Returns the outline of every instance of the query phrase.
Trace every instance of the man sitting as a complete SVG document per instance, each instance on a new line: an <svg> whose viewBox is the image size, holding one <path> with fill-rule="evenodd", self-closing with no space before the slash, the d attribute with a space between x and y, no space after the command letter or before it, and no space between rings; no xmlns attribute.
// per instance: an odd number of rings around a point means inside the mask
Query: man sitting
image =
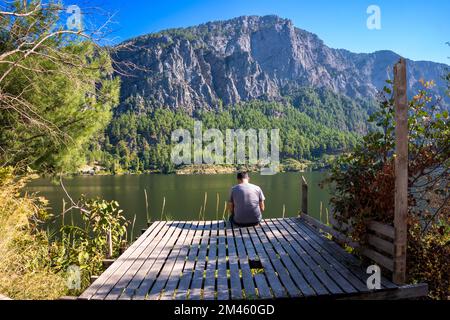
<svg viewBox="0 0 450 320"><path fill-rule="evenodd" d="M262 213L265 209L265 203L264 205L265 198L261 188L259 186L249 183L249 176L247 172L239 172L237 175L238 184L231 188L228 205L228 209L231 214L230 221L237 226L251 226L259 224L262 217Z"/></svg>

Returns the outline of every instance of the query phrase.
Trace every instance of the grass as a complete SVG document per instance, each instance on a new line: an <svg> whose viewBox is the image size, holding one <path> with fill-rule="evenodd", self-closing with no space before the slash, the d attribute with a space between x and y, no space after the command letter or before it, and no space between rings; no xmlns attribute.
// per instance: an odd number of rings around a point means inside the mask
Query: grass
<svg viewBox="0 0 450 320"><path fill-rule="evenodd" d="M20 196L19 191L24 184L25 180L15 180L10 169L0 168L0 293L14 299L55 299L66 294L67 288L63 273L58 273L52 270L49 255L52 248L46 233L36 228L34 221L45 213L43 200L29 195Z"/></svg>

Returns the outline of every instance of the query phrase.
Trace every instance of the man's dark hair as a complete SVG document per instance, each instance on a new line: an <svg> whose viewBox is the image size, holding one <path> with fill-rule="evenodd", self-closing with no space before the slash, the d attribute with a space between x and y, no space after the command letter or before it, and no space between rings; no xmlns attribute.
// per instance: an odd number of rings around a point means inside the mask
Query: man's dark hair
<svg viewBox="0 0 450 320"><path fill-rule="evenodd" d="M239 172L237 175L237 179L239 180L248 179L249 177L248 173L244 171L245 172Z"/></svg>

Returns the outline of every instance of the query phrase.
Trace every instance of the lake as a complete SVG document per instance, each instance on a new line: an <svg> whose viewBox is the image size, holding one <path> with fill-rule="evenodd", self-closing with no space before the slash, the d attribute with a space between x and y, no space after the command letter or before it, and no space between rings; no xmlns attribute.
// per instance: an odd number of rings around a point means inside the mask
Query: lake
<svg viewBox="0 0 450 320"><path fill-rule="evenodd" d="M102 176L80 176L64 179L64 185L73 199L77 199L83 194L89 197L99 197L109 200L117 200L125 215L131 222L136 214L135 231L146 227L147 217L144 190L147 190L150 217L152 221L160 219L165 197L164 217L171 220L197 220L207 192L207 201L205 216L207 220L216 220L216 214L221 220L225 202L228 197L230 187L236 183L235 174L213 175L173 175L143 174L141 175ZM320 203L322 202L325 220L325 207L328 207L329 193L326 189L321 189L318 184L325 176L325 172L306 172L304 173L281 173L271 176L262 176L257 173L251 174L251 182L261 186L266 197L266 210L262 216L267 217L282 217L284 207L286 217L296 217L300 207L300 183L302 174L308 182L309 188L308 210L312 216L319 218ZM61 187L48 179L38 179L31 182L26 189L30 192L36 192L49 200L54 214L60 213L62 209L62 199L66 197ZM61 222L59 218L50 228L55 229ZM217 193L219 198L219 208L217 211ZM79 221L74 212L74 221Z"/></svg>

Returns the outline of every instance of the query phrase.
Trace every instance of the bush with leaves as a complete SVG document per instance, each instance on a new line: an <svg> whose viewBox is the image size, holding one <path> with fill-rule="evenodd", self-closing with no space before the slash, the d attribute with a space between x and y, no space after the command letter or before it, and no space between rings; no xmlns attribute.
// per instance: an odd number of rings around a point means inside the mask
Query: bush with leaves
<svg viewBox="0 0 450 320"><path fill-rule="evenodd" d="M430 286L430 297L445 299L449 296L450 250L449 192L450 167L450 127L448 111L440 107L440 101L435 99L429 94L428 89L434 83L422 81L423 87L409 103L409 117L408 122L409 130L408 229L407 274L410 282L427 282ZM379 128L365 136L362 143L350 154L342 155L335 163L327 181L333 185L333 195L331 200L337 220L353 226L350 236L356 241L366 242L366 222L371 219L392 225L394 216L395 156L395 134L394 103L391 84L389 81L380 100L380 110L372 115L370 119Z"/></svg>
<svg viewBox="0 0 450 320"><path fill-rule="evenodd" d="M105 257L115 257L119 255L122 247L126 241L127 227L128 223L122 214L123 211L119 209L119 204L115 201L107 201L99 198L93 199L87 199L83 197L63 214L73 211L77 211L81 215L82 223L79 225L73 223L69 224L64 224L61 228L61 238L54 251L54 259L57 270L66 270L69 266L74 265L78 266L82 273L82 283L81 287L84 288L90 283L90 276L100 274L104 271L102 262ZM112 239L110 243L108 239Z"/></svg>

